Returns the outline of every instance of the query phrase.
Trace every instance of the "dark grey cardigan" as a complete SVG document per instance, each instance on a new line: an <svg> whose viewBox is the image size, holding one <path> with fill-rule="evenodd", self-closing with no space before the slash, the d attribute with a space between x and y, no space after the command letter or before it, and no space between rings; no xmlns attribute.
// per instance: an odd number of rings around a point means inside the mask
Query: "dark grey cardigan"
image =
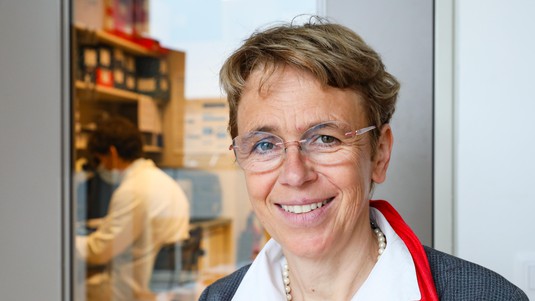
<svg viewBox="0 0 535 301"><path fill-rule="evenodd" d="M475 300L487 300L504 301L514 300L529 301L524 292L501 276L496 273L478 265L424 246L428 259L436 286L439 299L444 301ZM241 268L230 275L217 281L205 289L199 300L202 301L231 301L240 283L247 271L250 265Z"/></svg>

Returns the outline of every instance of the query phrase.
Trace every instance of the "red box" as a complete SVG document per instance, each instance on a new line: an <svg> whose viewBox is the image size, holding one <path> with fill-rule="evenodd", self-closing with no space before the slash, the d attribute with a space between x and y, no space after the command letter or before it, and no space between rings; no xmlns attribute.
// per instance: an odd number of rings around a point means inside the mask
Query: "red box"
<svg viewBox="0 0 535 301"><path fill-rule="evenodd" d="M97 85L101 86L112 87L114 86L114 82L113 73L112 69L110 69L102 67L98 67L96 70L96 78L95 80Z"/></svg>
<svg viewBox="0 0 535 301"><path fill-rule="evenodd" d="M133 28L134 34L138 35L145 36L149 35L149 0L133 0Z"/></svg>
<svg viewBox="0 0 535 301"><path fill-rule="evenodd" d="M116 30L130 35L134 33L133 26L133 0L105 0L104 13L104 29L109 30Z"/></svg>

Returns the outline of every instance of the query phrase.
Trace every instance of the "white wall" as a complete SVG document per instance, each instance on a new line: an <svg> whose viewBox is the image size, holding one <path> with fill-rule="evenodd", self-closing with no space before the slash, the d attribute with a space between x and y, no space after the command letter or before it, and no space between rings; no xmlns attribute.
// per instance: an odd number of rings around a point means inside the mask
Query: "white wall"
<svg viewBox="0 0 535 301"><path fill-rule="evenodd" d="M535 268L535 175L535 95L534 91L535 49L535 2L522 0L504 1L471 0L455 2L455 72L454 76L455 94L455 187L455 246L457 255L493 269L523 288L528 294L525 274L519 263L531 261ZM530 297L535 301L535 291L531 290Z"/></svg>

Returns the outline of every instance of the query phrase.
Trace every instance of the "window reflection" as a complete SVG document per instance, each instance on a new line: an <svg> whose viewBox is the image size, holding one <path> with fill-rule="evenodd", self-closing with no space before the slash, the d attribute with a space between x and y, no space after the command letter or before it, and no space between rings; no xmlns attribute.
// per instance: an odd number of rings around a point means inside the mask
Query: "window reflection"
<svg viewBox="0 0 535 301"><path fill-rule="evenodd" d="M233 47L255 28L277 20L286 20L301 13L314 13L316 1L213 1L211 6L190 1L144 0L98 1L92 0L77 0L73 2L74 14L72 58L73 74L73 127L74 171L75 244L74 300L196 300L206 286L252 260L267 240L266 234L250 208L243 177L227 147L231 143L226 131L228 113L225 100L221 98L216 74L223 59ZM129 124L112 126L122 134L128 127L141 136L136 156L126 156L118 143L109 143L97 134L106 123L119 118ZM101 147L91 146L96 138ZM202 12L209 11L211 18Z"/></svg>
<svg viewBox="0 0 535 301"><path fill-rule="evenodd" d="M85 285L87 300L143 300L153 295L149 285L155 262L160 263L170 262L159 266L172 269L176 267L176 252L182 245L189 247L189 204L185 194L176 181L156 166L152 160L142 158L143 151L142 134L135 125L123 117L110 117L98 123L96 129L90 135L87 147L90 158L95 158L96 165L91 172L93 177L84 184L94 186L87 189L89 196L97 196L87 208L96 207L98 212L103 207L108 207L103 217L88 216L83 231L78 231L75 247L80 260L85 261L87 268ZM199 241L199 229L192 229L192 233L196 235L191 241ZM111 191L111 196L103 193ZM108 197L101 200L98 196Z"/></svg>

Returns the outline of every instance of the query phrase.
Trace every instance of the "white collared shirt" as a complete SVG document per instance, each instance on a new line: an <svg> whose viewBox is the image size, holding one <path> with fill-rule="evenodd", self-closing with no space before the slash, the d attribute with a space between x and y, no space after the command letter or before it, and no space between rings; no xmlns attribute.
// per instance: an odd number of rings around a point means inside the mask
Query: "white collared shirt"
<svg viewBox="0 0 535 301"><path fill-rule="evenodd" d="M391 227L383 215L376 208L370 208L370 215L385 235L387 240L387 245L385 250L364 283L350 301L379 300L386 300L390 301L401 300L405 301L420 300L421 296L417 280L415 267L412 257L404 243ZM259 253L240 284L232 300L237 301L251 300L252 295L256 301L263 301L286 300L282 275L282 266L286 262L281 247L275 240L271 239Z"/></svg>

